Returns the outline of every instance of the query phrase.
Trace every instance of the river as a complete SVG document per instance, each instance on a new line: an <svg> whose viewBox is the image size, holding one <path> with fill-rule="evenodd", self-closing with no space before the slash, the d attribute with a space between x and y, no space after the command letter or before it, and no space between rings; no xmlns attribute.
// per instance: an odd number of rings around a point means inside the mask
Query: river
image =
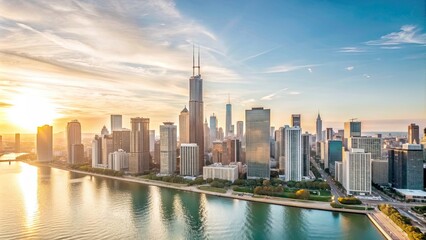
<svg viewBox="0 0 426 240"><path fill-rule="evenodd" d="M49 167L37 167L19 162L8 163L4 162L0 164L0 239L182 239L312 239L385 239L365 215L295 208L231 199L140 184L83 175Z"/></svg>

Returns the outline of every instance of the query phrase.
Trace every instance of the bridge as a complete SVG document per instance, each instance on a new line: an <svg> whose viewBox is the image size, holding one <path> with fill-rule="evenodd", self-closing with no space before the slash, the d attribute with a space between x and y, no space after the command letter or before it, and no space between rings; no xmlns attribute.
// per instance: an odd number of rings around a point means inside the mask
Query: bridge
<svg viewBox="0 0 426 240"><path fill-rule="evenodd" d="M1 156L0 157L0 162L9 162L9 164L14 161L18 161L22 160L19 158L30 155L28 154L30 153L8 153Z"/></svg>

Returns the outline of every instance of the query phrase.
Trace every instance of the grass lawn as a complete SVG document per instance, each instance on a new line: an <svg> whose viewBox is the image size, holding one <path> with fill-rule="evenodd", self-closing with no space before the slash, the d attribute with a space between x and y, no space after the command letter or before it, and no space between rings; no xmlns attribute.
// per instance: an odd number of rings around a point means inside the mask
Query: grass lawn
<svg viewBox="0 0 426 240"><path fill-rule="evenodd" d="M220 193L226 193L227 191L226 189L213 187L209 186L199 186L198 189L206 191L208 191Z"/></svg>

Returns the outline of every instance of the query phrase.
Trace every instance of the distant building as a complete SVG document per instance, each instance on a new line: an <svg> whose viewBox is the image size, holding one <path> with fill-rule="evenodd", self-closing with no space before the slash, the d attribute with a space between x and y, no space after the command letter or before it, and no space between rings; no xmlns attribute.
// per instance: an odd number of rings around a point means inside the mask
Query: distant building
<svg viewBox="0 0 426 240"><path fill-rule="evenodd" d="M131 118L131 139L129 163L129 172L134 173L142 173L149 170L150 164L149 141L149 118L144 118L139 117L135 118Z"/></svg>
<svg viewBox="0 0 426 240"><path fill-rule="evenodd" d="M285 181L302 181L302 159L301 152L302 154L301 129L298 127L294 127L284 126L285 140Z"/></svg>
<svg viewBox="0 0 426 240"><path fill-rule="evenodd" d="M73 144L71 148L72 154L72 164L83 164L85 162L84 155L84 145L82 144Z"/></svg>
<svg viewBox="0 0 426 240"><path fill-rule="evenodd" d="M17 133L15 135L15 144L14 149L15 153L19 153L21 152L20 139L20 135L21 134Z"/></svg>
<svg viewBox="0 0 426 240"><path fill-rule="evenodd" d="M331 140L333 140L333 136L334 132L333 133L333 128L326 128L326 134L325 139L326 141Z"/></svg>
<svg viewBox="0 0 426 240"><path fill-rule="evenodd" d="M382 157L382 140L381 138L369 137L349 137L348 140L347 148L349 149L354 148L360 149L364 149L366 153L371 153L371 158L374 159L381 159Z"/></svg>
<svg viewBox="0 0 426 240"><path fill-rule="evenodd" d="M190 143L186 144L181 144L180 149L181 156L180 165L180 175L185 176L196 176L200 175L199 170L199 165L198 167L199 162L198 157L199 159L199 150L197 144L193 143Z"/></svg>
<svg viewBox="0 0 426 240"><path fill-rule="evenodd" d="M218 140L217 131L218 133L217 122L217 118L214 114L210 116L210 142L212 145L214 141Z"/></svg>
<svg viewBox="0 0 426 240"><path fill-rule="evenodd" d="M348 147L347 142L349 138L354 137L361 137L361 122L357 121L353 121L349 122L345 122L344 125L344 142L343 142L346 149Z"/></svg>
<svg viewBox="0 0 426 240"><path fill-rule="evenodd" d="M379 160L373 159L372 162L372 182L380 185L384 185L388 183L388 160Z"/></svg>
<svg viewBox="0 0 426 240"><path fill-rule="evenodd" d="M160 127L160 159L161 157L160 164L160 174L174 174L176 170L176 158L177 136L177 127L171 122L164 122Z"/></svg>
<svg viewBox="0 0 426 240"><path fill-rule="evenodd" d="M332 176L335 176L335 162L337 161L341 162L342 160L342 141L340 140L329 140L328 143L328 166L325 168L329 168L329 170Z"/></svg>
<svg viewBox="0 0 426 240"><path fill-rule="evenodd" d="M322 122L319 112L316 120L316 141L318 142L322 141Z"/></svg>
<svg viewBox="0 0 426 240"><path fill-rule="evenodd" d="M225 140L226 148L227 152L228 164L230 164L234 162L238 162L240 161L241 145L241 141L237 138L233 137L235 138L229 138Z"/></svg>
<svg viewBox="0 0 426 240"><path fill-rule="evenodd" d="M161 160L160 142L160 140L156 140L154 146L154 153L153 162L157 163L155 164L160 164Z"/></svg>
<svg viewBox="0 0 426 240"><path fill-rule="evenodd" d="M212 162L215 163L224 163L224 159L223 142L219 140L217 140L213 142L212 153Z"/></svg>
<svg viewBox="0 0 426 240"><path fill-rule="evenodd" d="M211 147L210 130L210 129L208 125L207 119L205 119L204 126L204 143L205 149L206 151Z"/></svg>
<svg viewBox="0 0 426 240"><path fill-rule="evenodd" d="M119 150L109 154L108 159L108 168L113 170L116 171L123 171L128 169L129 167L129 154L124 151L125 150L120 149Z"/></svg>
<svg viewBox="0 0 426 240"><path fill-rule="evenodd" d="M114 152L113 137L112 135L103 135L102 140L102 165L107 166L108 162L108 157L110 153Z"/></svg>
<svg viewBox="0 0 426 240"><path fill-rule="evenodd" d="M109 135L109 132L105 125L104 125L101 131L101 135L102 137L106 135Z"/></svg>
<svg viewBox="0 0 426 240"><path fill-rule="evenodd" d="M225 136L229 136L230 134L233 135L233 133L231 134L232 117L232 106L230 102L230 100L226 105L226 128L225 126L226 131Z"/></svg>
<svg viewBox="0 0 426 240"><path fill-rule="evenodd" d="M246 117L246 160L248 168L247 177L249 179L263 178L268 179L270 178L270 138L269 134L270 128L270 110L261 108L253 108L250 110L246 110L245 119Z"/></svg>
<svg viewBox="0 0 426 240"><path fill-rule="evenodd" d="M81 127L80 123L76 120L72 120L74 121L68 122L66 131L67 133L67 144L68 156L67 160L68 164L76 164L75 160L79 158L72 155L72 149L74 144L81 144ZM77 146L77 150L80 150L78 148ZM78 151L76 152L79 153Z"/></svg>
<svg viewBox="0 0 426 240"><path fill-rule="evenodd" d="M395 148L388 151L388 171L389 183L391 183L394 188L402 189L423 190L423 180L424 176L423 167L423 146L420 144L403 144L402 148Z"/></svg>
<svg viewBox="0 0 426 240"><path fill-rule="evenodd" d="M241 143L243 142L244 134L244 122L242 121L237 121L237 126L236 135L237 139L239 139Z"/></svg>
<svg viewBox="0 0 426 240"><path fill-rule="evenodd" d="M217 135L217 139L215 140L218 140L223 141L224 139L224 132L222 127L219 127Z"/></svg>
<svg viewBox="0 0 426 240"><path fill-rule="evenodd" d="M301 114L292 114L291 119L291 126L293 127L297 127L301 128Z"/></svg>
<svg viewBox="0 0 426 240"><path fill-rule="evenodd" d="M53 133L52 126L46 125L42 126L37 128L37 160L40 162L51 162L53 159Z"/></svg>
<svg viewBox="0 0 426 240"><path fill-rule="evenodd" d="M418 144L420 143L419 134L419 126L413 123L411 123L408 127L408 143L411 144Z"/></svg>
<svg viewBox="0 0 426 240"><path fill-rule="evenodd" d="M223 165L220 163L216 163L211 165L203 167L203 179L205 180L209 178L213 179L217 178L218 179L227 180L233 182L238 179L238 166L236 165Z"/></svg>
<svg viewBox="0 0 426 240"><path fill-rule="evenodd" d="M340 161L336 161L335 164L335 168L334 166L335 172L335 180L341 183L343 183L344 179L343 178L343 163Z"/></svg>
<svg viewBox="0 0 426 240"><path fill-rule="evenodd" d="M149 149L150 153L153 153L154 152L155 138L155 130L149 130L149 139L150 145ZM128 150L127 152L129 152ZM129 138L130 140L130 137Z"/></svg>
<svg viewBox="0 0 426 240"><path fill-rule="evenodd" d="M310 139L311 135L306 132L306 133L301 135L302 141L302 165L303 163L302 170L302 175L305 176L309 176L310 174L310 157L311 157L310 153L311 149L310 143Z"/></svg>
<svg viewBox="0 0 426 240"><path fill-rule="evenodd" d="M102 164L102 137L95 135L94 139L92 141L92 167L95 168Z"/></svg>
<svg viewBox="0 0 426 240"><path fill-rule="evenodd" d="M180 112L179 119L179 140L180 144L187 143L189 143L189 112L185 105L183 110Z"/></svg>
<svg viewBox="0 0 426 240"><path fill-rule="evenodd" d="M365 153L363 149L351 149L350 151L346 151L343 160L343 177L344 179L343 184L348 194L357 194L361 195L366 194L371 194L371 153Z"/></svg>
<svg viewBox="0 0 426 240"><path fill-rule="evenodd" d="M125 129L124 128L120 129L117 129L112 131L113 151L117 151L120 149L124 150L127 153L131 152L130 151L130 142L131 132L129 129Z"/></svg>
<svg viewBox="0 0 426 240"><path fill-rule="evenodd" d="M122 128L122 115L111 115L111 129L112 133L114 131L121 130Z"/></svg>

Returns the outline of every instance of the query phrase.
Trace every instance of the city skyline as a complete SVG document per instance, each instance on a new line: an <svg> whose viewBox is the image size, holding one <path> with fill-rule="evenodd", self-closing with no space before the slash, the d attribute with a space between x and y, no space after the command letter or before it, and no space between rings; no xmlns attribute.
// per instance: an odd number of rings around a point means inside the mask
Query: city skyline
<svg viewBox="0 0 426 240"><path fill-rule="evenodd" d="M219 127L225 128L225 105L230 94L233 107L232 124L244 119L244 111L255 107L271 108L271 126L279 127L289 124L290 114L302 114L302 131L315 132L315 119L319 111L325 128L343 129L343 123L354 117L363 122L363 131L406 131L409 123L416 123L422 130L426 125L426 102L424 65L426 38L423 20L424 2L409 1L403 2L319 3L301 4L294 1L274 2L266 5L259 2L232 2L225 5L209 2L198 3L179 1L128 1L117 4L102 1L89 3L64 1L60 3L16 2L0 2L0 77L0 114L2 134L20 133L35 133L38 125L51 124L55 132L65 131L67 122L78 118L83 132L99 132L103 125L109 126L110 114L123 114L123 127L130 128L130 118L140 116L150 117L150 129L158 129L163 121L177 122L183 106L188 105L188 78L191 74L192 44L200 45L204 95L204 116L217 115ZM57 18L61 25L49 20ZM26 120L28 115L32 116L31 121Z"/></svg>

